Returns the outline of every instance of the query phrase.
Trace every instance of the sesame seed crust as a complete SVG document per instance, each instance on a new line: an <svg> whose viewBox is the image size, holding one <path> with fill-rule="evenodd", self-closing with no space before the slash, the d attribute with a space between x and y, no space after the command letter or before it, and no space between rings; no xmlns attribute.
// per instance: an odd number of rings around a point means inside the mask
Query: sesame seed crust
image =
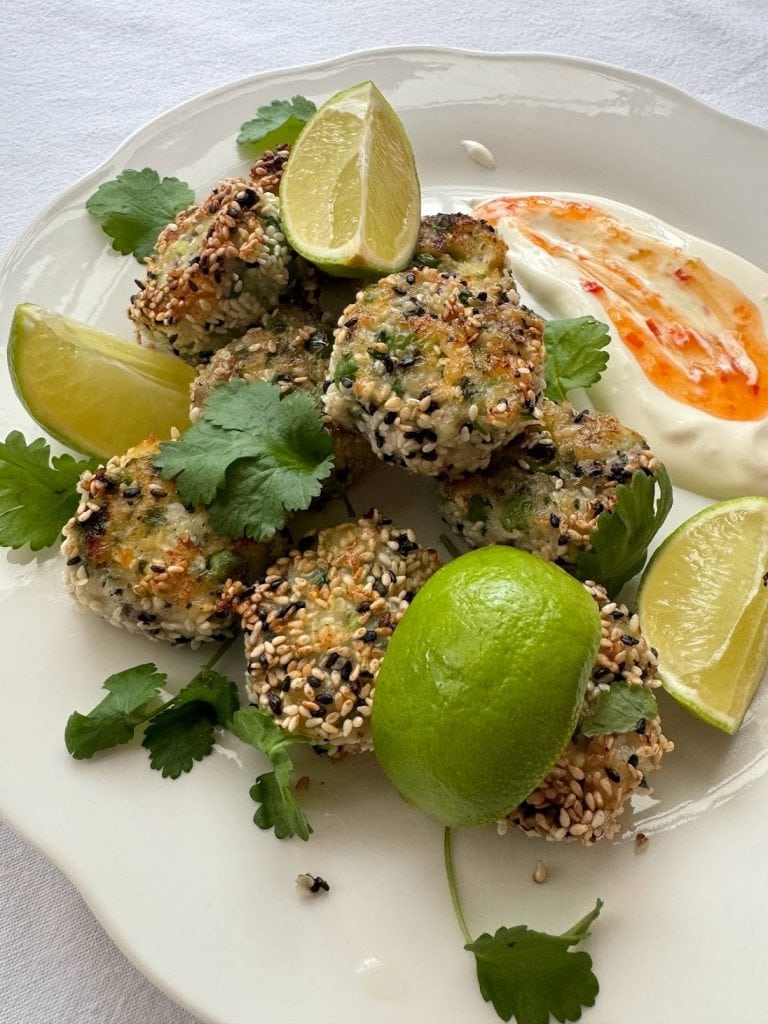
<svg viewBox="0 0 768 1024"><path fill-rule="evenodd" d="M232 583L223 596L242 617L247 665L246 685L250 700L272 715L282 729L302 735L329 753L362 751L371 748L369 723L378 669L388 641L416 592L440 566L436 551L419 547L411 530L399 530L375 511L359 520L320 531L278 560L254 588Z"/></svg>
<svg viewBox="0 0 768 1024"><path fill-rule="evenodd" d="M663 735L660 717L640 720L631 732L586 737L577 730L550 773L516 810L498 825L502 834L513 826L546 839L591 844L620 830L620 818L628 797L641 786L647 789L646 774L661 767L663 756L674 749L674 744ZM600 694L617 681L653 689L659 686L656 655L641 633L639 619L625 605L610 601L603 587L588 581L584 586L597 603L601 618L601 644L585 696L580 721L588 713Z"/></svg>
<svg viewBox="0 0 768 1024"><path fill-rule="evenodd" d="M132 299L128 314L147 345L179 356L194 365L207 362L214 351L258 322L264 314L275 308L291 282L295 258L282 233L277 195L259 188L252 177L222 180L204 201L180 213L158 238L155 254L147 259L147 276ZM265 182L270 176L262 167L255 180Z"/></svg>
<svg viewBox="0 0 768 1024"><path fill-rule="evenodd" d="M162 479L151 463L158 451L158 442L151 438L93 472L86 472L78 483L80 502L75 515L64 527L61 552L66 561L65 576L68 587L80 606L94 612L112 624L154 639L193 646L232 635L237 627L236 615L220 606L221 596L227 577L254 578L278 554L283 544L279 540L262 544L247 540L233 541L215 534L203 510L189 509L181 503L174 482Z"/></svg>
<svg viewBox="0 0 768 1024"><path fill-rule="evenodd" d="M479 281L428 268L396 273L364 288L339 319L330 366L330 381L325 399L327 413L347 427L355 427L367 438L377 457L422 475L454 475L486 467L493 451L516 435L530 419L543 386L543 324L539 317L521 306L511 277Z"/></svg>
<svg viewBox="0 0 768 1024"><path fill-rule="evenodd" d="M614 509L618 484L628 483L636 472L653 473L660 465L642 437L608 414L575 411L569 402L558 403L542 397L536 411L537 420L509 444L497 451L485 471L442 483L440 504L442 516L455 532L475 548L489 544L510 544L567 568L577 560L580 551L591 549L591 535L601 515Z"/></svg>

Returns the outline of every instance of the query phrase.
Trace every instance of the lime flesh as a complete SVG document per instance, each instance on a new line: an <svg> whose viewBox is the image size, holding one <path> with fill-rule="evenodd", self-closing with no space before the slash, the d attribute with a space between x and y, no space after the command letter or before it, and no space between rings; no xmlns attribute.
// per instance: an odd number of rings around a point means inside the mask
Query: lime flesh
<svg viewBox="0 0 768 1024"><path fill-rule="evenodd" d="M181 429L188 425L189 387L196 372L179 359L142 347L29 303L18 306L13 317L8 347L8 362L15 391L27 410L48 434L79 452L104 458L121 453L152 435L161 439L170 437L173 425Z"/></svg>
<svg viewBox="0 0 768 1024"><path fill-rule="evenodd" d="M280 188L282 225L289 243L298 253L328 273L338 276L384 275L407 266L415 248L420 220L420 191L413 153L405 129L389 103L370 81L340 93L328 100L306 124L289 158Z"/></svg>
<svg viewBox="0 0 768 1024"><path fill-rule="evenodd" d="M659 651L659 674L667 692L700 718L732 735L738 730L768 664L768 497L748 497L715 503L681 525L657 551L643 574L638 599L638 609L645 637Z"/></svg>
<svg viewBox="0 0 768 1024"><path fill-rule="evenodd" d="M596 604L581 585L556 566L509 547L488 547L465 554L437 572L420 590L392 637L377 677L372 723L374 749L383 769L406 800L443 824L459 827L486 824L506 816L544 779L571 737L600 640L600 620Z"/></svg>

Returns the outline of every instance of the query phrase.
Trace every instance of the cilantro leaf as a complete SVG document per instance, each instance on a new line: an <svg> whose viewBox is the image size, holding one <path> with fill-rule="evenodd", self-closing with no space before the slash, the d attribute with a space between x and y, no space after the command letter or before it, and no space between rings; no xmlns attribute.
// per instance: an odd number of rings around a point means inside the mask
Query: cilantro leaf
<svg viewBox="0 0 768 1024"><path fill-rule="evenodd" d="M283 731L267 716L257 708L250 707L236 712L228 728L244 742L253 746L267 756L271 763L273 771L258 776L250 791L251 799L261 804L254 816L254 822L261 830L273 828L277 839L287 838L297 835L306 842L313 830L302 810L291 788L293 766L286 749L289 745L304 741Z"/></svg>
<svg viewBox="0 0 768 1024"><path fill-rule="evenodd" d="M157 172L149 168L143 170L127 169L112 180L101 184L93 195L86 201L86 208L96 219L106 234L113 240L112 248L123 254L133 253L141 263L154 250L159 233L175 219L176 215L194 202L195 195L186 183L174 177L161 178Z"/></svg>
<svg viewBox="0 0 768 1024"><path fill-rule="evenodd" d="M653 719L659 715L658 703L653 691L646 687L619 682L614 682L608 690L602 692L594 703L594 708L581 724L580 729L583 735L588 737L613 733L624 733L634 729L640 719Z"/></svg>
<svg viewBox="0 0 768 1024"><path fill-rule="evenodd" d="M94 460L78 461L68 454L50 458L50 445L41 437L28 443L20 432L12 431L0 445L0 546L17 549L28 544L33 551L48 547L55 543L64 525L76 510L79 499L75 488L81 474L88 469L94 469L98 463Z"/></svg>
<svg viewBox="0 0 768 1024"><path fill-rule="evenodd" d="M102 685L109 693L87 716L76 712L69 717L65 730L65 743L70 754L77 759L91 758L98 751L129 742L133 737L137 726L148 719L155 709L155 700L159 690L167 681L165 674L159 672L153 663L145 663L112 675Z"/></svg>
<svg viewBox="0 0 768 1024"><path fill-rule="evenodd" d="M186 503L207 505L212 525L219 532L232 537L248 536L256 540L266 540L284 525L289 512L306 508L321 491L321 483L333 467L332 441L323 427L322 413L308 394L300 391L281 397L279 386L262 380L249 382L236 378L213 389L199 419L178 441L162 443L155 464L166 478L176 477L181 498Z"/></svg>
<svg viewBox="0 0 768 1024"><path fill-rule="evenodd" d="M591 316L551 321L545 325L544 342L546 351L545 374L546 381L545 396L557 402L564 401L568 392L576 388L587 388L598 381L608 362L608 353L601 351L611 342L608 327Z"/></svg>
<svg viewBox="0 0 768 1024"><path fill-rule="evenodd" d="M306 123L316 111L316 104L300 95L296 95L290 100L274 100L270 105L259 107L255 118L243 123L237 138L237 145L247 146L253 155L257 155L282 143L293 144Z"/></svg>
<svg viewBox="0 0 768 1024"><path fill-rule="evenodd" d="M199 761L212 752L214 741L214 713L211 705L203 701L192 701L181 706L168 708L151 719L141 744L149 751L151 768L162 771L162 776L174 779L191 770L195 761Z"/></svg>
<svg viewBox="0 0 768 1024"><path fill-rule="evenodd" d="M210 669L203 668L169 704L152 718L141 743L149 751L151 767L162 772L163 777L178 778L182 773L190 771L195 763L210 753L214 743L214 726L226 724L239 707L236 685L224 676Z"/></svg>
<svg viewBox="0 0 768 1024"><path fill-rule="evenodd" d="M548 1024L551 1015L559 1022L580 1020L583 1007L594 1005L599 988L592 966L591 956L584 952L571 952L569 948L588 936L588 927L601 911L602 903L599 899L594 910L562 936L556 936L532 930L524 926L498 929L493 936L486 933L464 947L475 956L479 985L484 999L491 1002L500 1018L508 1022L514 1017L519 1024Z"/></svg>
<svg viewBox="0 0 768 1024"><path fill-rule="evenodd" d="M610 595L617 593L625 583L640 571L645 563L648 545L664 522L672 506L673 496L672 487L666 470L660 466L653 475L640 472L635 472L629 484L620 484L616 490L616 501L613 509L604 511L597 520L597 525L590 535L591 549L580 551L573 572L581 580L592 580L602 584ZM658 500L656 496L657 483L659 488Z"/></svg>

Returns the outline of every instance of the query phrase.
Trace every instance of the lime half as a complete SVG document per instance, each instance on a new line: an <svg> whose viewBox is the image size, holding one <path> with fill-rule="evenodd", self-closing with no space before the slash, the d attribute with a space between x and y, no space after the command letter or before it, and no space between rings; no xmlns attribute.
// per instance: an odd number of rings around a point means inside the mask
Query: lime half
<svg viewBox="0 0 768 1024"><path fill-rule="evenodd" d="M370 273L384 275L408 265L416 244L420 220L420 190L412 149L403 125L389 103L371 82L366 82L333 96L321 107L304 128L289 158L280 188L282 227L291 246L315 265L335 276L359 276Z"/></svg>
<svg viewBox="0 0 768 1024"><path fill-rule="evenodd" d="M646 639L659 651L659 673L666 691L699 717L732 735L738 729L768 664L768 497L746 497L713 504L681 525L657 551L643 574L638 599L638 610Z"/></svg>
<svg viewBox="0 0 768 1024"><path fill-rule="evenodd" d="M181 429L188 425L189 388L196 372L181 360L143 347L29 303L18 306L13 317L8 348L9 367L15 390L26 409L47 433L79 452L106 458L121 453L152 435L162 439L170 436L173 425Z"/></svg>

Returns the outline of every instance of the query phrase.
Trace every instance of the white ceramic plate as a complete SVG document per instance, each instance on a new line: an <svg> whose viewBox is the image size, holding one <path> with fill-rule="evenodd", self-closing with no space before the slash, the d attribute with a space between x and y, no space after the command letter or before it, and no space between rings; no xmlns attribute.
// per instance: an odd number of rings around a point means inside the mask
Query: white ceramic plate
<svg viewBox="0 0 768 1024"><path fill-rule="evenodd" d="M256 753L228 744L176 783L149 771L144 751L126 748L83 764L69 759L61 737L68 713L93 707L107 674L152 658L180 685L203 659L121 633L97 619L78 615L63 591L58 560L7 555L0 566L0 615L3 657L0 807L11 824L41 848L71 877L114 939L153 981L206 1020L229 1024L314 1022L483 1024L496 1018L479 994L472 965L453 917L442 869L441 830L403 804L367 756L333 766L307 755L300 765L313 781L303 800L316 831L309 843L277 840L251 825L250 782L263 767ZM0 278L2 338L16 302L30 300L129 336L124 310L138 267L112 251L83 206L96 185L127 167L148 167L186 179L201 195L214 180L243 168L234 141L239 126L263 103L299 92L318 100L362 80L373 78L398 110L413 141L426 200L432 208L472 195L510 190L564 190L600 194L643 208L765 266L765 225L768 221L768 135L647 78L601 65L555 57L406 49L362 53L315 66L262 75L218 90L173 110L131 137L106 165L63 195L32 226L7 257ZM606 906L589 946L602 987L596 1007L584 1014L590 1024L765 1022L768 1012L764 986L768 887L761 837L768 805L766 734L768 698L759 697L737 739L728 739L664 701L665 731L679 744L651 797L639 802L634 823L652 838L642 856L630 841L584 849L562 848L514 834L499 840L493 829L459 834L455 856L473 932L520 923L561 932L603 896ZM5 376L0 384L0 429L40 433L22 411ZM299 899L293 877L306 870L329 879L332 893L316 899ZM472 163L458 143L467 138L482 141L497 157L494 172ZM357 501L377 500L411 522L400 475L401 495L369 488ZM680 493L670 527L706 502ZM547 885L535 886L530 874L540 857L551 871ZM417 517L423 540L436 541L437 527Z"/></svg>

